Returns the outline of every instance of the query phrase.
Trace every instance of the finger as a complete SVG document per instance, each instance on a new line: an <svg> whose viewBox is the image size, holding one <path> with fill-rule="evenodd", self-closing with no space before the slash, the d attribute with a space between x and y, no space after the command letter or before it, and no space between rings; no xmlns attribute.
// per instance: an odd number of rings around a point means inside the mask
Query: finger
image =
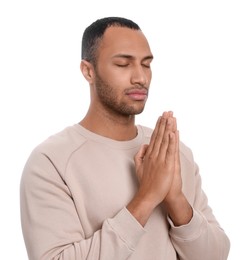
<svg viewBox="0 0 250 260"><path fill-rule="evenodd" d="M176 166L180 167L180 160L179 145L179 133L178 129L175 133L176 139L176 149L175 156Z"/></svg>
<svg viewBox="0 0 250 260"><path fill-rule="evenodd" d="M163 141L164 137L165 137L166 127L167 119L163 117L161 117L160 123L159 125L157 134L155 138L153 147L151 153L152 156L157 157L158 157Z"/></svg>
<svg viewBox="0 0 250 260"><path fill-rule="evenodd" d="M171 116L171 112L169 111L165 111L164 113L163 111L162 117L166 118L167 119Z"/></svg>
<svg viewBox="0 0 250 260"><path fill-rule="evenodd" d="M135 164L136 174L138 179L141 180L143 171L139 171L139 169L143 163L144 158L148 147L149 146L145 144L144 146L143 144L137 153L134 158Z"/></svg>
<svg viewBox="0 0 250 260"><path fill-rule="evenodd" d="M158 159L164 161L165 161L167 150L168 152L168 148L170 140L170 132L165 126L165 130L163 138L161 143L160 150L158 155Z"/></svg>
<svg viewBox="0 0 250 260"><path fill-rule="evenodd" d="M165 131L162 139L160 151L159 158L161 157L163 160L163 158L165 159L168 148L169 143L170 139L170 133L173 133L174 123L175 125L174 118L170 117L169 117L166 122Z"/></svg>
<svg viewBox="0 0 250 260"><path fill-rule="evenodd" d="M174 167L175 162L176 150L176 139L177 137L175 133L171 132L169 134L169 141L168 148L166 154L166 158L165 156L167 164L171 166L172 167Z"/></svg>
<svg viewBox="0 0 250 260"><path fill-rule="evenodd" d="M157 135L158 129L160 123L161 117L159 117L156 123L155 129L154 129L150 139L148 150L148 152L149 154L152 150L154 145L155 139Z"/></svg>
<svg viewBox="0 0 250 260"><path fill-rule="evenodd" d="M173 131L176 132L177 130L177 121L175 117L173 117L174 122L173 127Z"/></svg>
<svg viewBox="0 0 250 260"><path fill-rule="evenodd" d="M158 120L156 124L156 126L151 137L151 138L148 149L148 154L151 154L149 155L158 157L157 156L159 152L160 147L162 140L165 129L166 121L166 119L161 116Z"/></svg>
<svg viewBox="0 0 250 260"><path fill-rule="evenodd" d="M171 117L173 117L173 111L169 111L170 118Z"/></svg>
<svg viewBox="0 0 250 260"><path fill-rule="evenodd" d="M166 129L170 131L174 131L174 123L175 125L174 118L173 117L169 117L167 120Z"/></svg>
<svg viewBox="0 0 250 260"><path fill-rule="evenodd" d="M139 166L142 163L147 150L148 146L147 144L143 145L142 145L137 153L134 158L135 164Z"/></svg>
<svg viewBox="0 0 250 260"><path fill-rule="evenodd" d="M167 124L167 129L168 129L174 132L177 130L177 126L176 119L177 118L173 117L173 112L169 112L169 116L167 120L168 121Z"/></svg>

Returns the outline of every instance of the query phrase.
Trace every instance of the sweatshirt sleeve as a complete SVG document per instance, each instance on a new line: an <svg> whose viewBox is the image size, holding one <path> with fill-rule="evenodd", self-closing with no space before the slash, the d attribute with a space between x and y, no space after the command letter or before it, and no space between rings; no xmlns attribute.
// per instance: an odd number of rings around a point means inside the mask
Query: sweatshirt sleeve
<svg viewBox="0 0 250 260"><path fill-rule="evenodd" d="M84 229L78 216L70 190L54 166L52 161L44 154L34 151L26 163L22 176L20 187L20 196L21 218L23 234L28 255L30 260L47 260L51 259L66 260L99 260L97 259L108 260L127 259L133 252L138 242L145 232L144 228L139 224L125 208L121 209L115 216L111 216L103 222L102 227L98 230L90 237L86 237Z"/></svg>
<svg viewBox="0 0 250 260"><path fill-rule="evenodd" d="M225 260L227 259L230 247L230 243L228 237L220 226L212 212L212 209L209 207L207 197L201 187L201 178L199 174L198 167L195 163L195 168L195 196L193 204L193 216L190 222L186 225L175 227L170 218L168 218L171 227L170 230L170 235L174 246L179 256L180 260L201 260Z"/></svg>

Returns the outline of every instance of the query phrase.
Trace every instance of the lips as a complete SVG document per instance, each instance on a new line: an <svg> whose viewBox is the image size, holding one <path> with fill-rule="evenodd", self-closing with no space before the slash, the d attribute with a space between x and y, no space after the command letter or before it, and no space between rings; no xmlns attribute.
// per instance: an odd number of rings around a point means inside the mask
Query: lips
<svg viewBox="0 0 250 260"><path fill-rule="evenodd" d="M127 90L126 95L127 95L133 100L139 101L143 101L143 100L147 99L148 94L148 90L146 89L132 89L128 91Z"/></svg>

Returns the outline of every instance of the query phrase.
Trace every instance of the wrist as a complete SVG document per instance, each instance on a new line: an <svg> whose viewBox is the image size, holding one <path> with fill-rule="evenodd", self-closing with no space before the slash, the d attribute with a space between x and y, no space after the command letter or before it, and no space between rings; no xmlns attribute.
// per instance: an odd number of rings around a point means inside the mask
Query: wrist
<svg viewBox="0 0 250 260"><path fill-rule="evenodd" d="M184 225L189 223L193 216L193 210L191 206L183 193L182 193L177 196L170 198L166 198L163 203L168 215L174 224L175 226L179 226Z"/></svg>
<svg viewBox="0 0 250 260"><path fill-rule="evenodd" d="M128 211L132 214L139 223L143 226L145 226L145 225L157 204L153 202L153 201L138 194L131 200L131 201L127 206Z"/></svg>

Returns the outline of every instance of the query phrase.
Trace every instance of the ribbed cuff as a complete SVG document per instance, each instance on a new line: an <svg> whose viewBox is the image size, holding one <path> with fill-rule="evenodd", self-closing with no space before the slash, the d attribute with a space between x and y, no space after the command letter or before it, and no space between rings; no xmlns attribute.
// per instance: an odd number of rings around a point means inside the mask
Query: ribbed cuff
<svg viewBox="0 0 250 260"><path fill-rule="evenodd" d="M134 250L140 239L146 232L145 230L140 224L125 207L113 218L112 219L108 219L108 223L120 238L120 239L124 241L131 250Z"/></svg>
<svg viewBox="0 0 250 260"><path fill-rule="evenodd" d="M170 232L171 237L178 240L186 240L184 241L190 240L194 240L198 238L206 227L207 225L207 223L203 216L193 209L193 216L189 223L185 225L179 226L174 226L174 225L170 218L168 216L168 223L169 221L171 227Z"/></svg>

